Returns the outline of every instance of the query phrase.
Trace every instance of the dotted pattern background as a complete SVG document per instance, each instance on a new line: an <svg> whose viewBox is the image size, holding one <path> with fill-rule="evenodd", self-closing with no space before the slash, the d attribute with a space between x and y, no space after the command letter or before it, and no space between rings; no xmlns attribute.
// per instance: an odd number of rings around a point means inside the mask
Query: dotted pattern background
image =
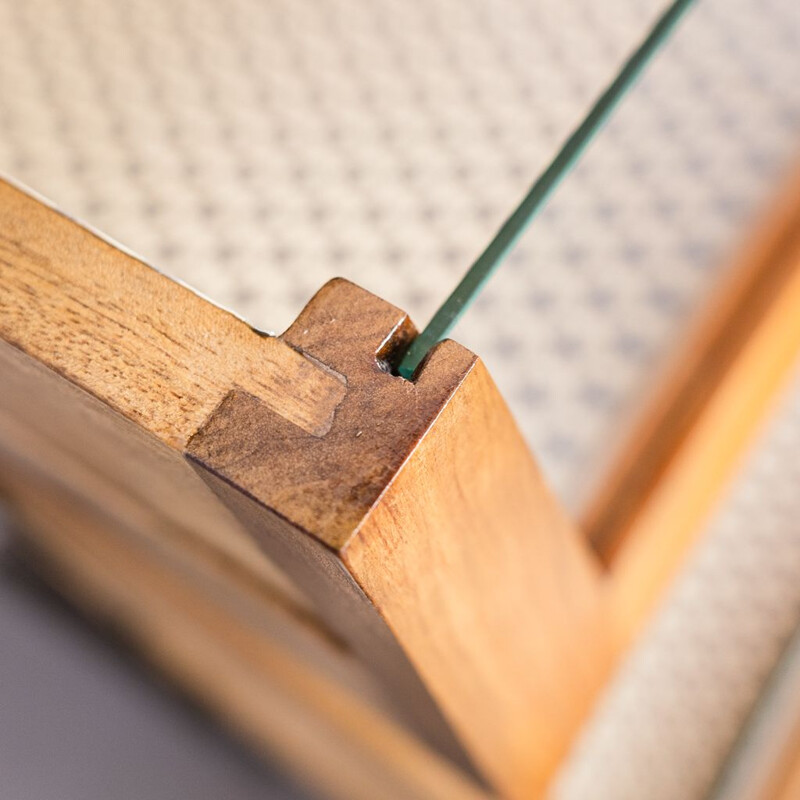
<svg viewBox="0 0 800 800"><path fill-rule="evenodd" d="M430 316L663 6L665 0L492 0L225 0L128 0L111 3L94 0L0 0L0 168L266 330L282 330L325 279L342 274L408 310L421 326ZM796 0L701 0L454 334L486 360L552 484L568 506L576 509L665 354L675 345L692 313L711 296L727 258L797 152L800 136L800 8ZM692 798L702 782L687 765L694 759L711 771L783 634L749 610L744 586L756 576L768 584L782 560L745 543L769 521L733 499L727 522L717 522L686 580L696 588L673 595L674 615L624 674L564 782L565 798L624 797L621 781L640 797ZM709 684L726 685L711 654L739 635L740 615L753 613L749 646L765 653L765 663L733 662L739 685L718 701L725 714L689 701ZM649 716L629 709L639 707L672 711L697 738L688 746L677 726L652 727ZM796 546L788 516L774 534L773 551ZM749 484L752 507L769 503L770 480ZM637 763L602 767L614 741ZM664 772L688 776L681 784L662 780ZM795 612L794 599L781 595L786 615Z"/></svg>
<svg viewBox="0 0 800 800"><path fill-rule="evenodd" d="M554 796L555 800L676 800L705 797L759 691L800 619L800 402L800 370L774 419L769 425L689 565L668 594L662 608L612 684L565 770Z"/></svg>

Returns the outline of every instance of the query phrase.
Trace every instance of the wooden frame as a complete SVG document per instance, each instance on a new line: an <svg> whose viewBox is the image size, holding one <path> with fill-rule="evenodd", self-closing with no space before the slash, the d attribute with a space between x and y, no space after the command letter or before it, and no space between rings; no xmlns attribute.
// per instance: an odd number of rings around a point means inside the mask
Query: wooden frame
<svg viewBox="0 0 800 800"><path fill-rule="evenodd" d="M745 256L724 299L704 321L587 514L587 535L568 519L550 494L504 402L479 358L452 341L437 345L410 382L392 374L391 365L416 332L404 312L342 280L324 286L283 336L264 336L11 184L0 184L0 485L53 581L95 613L107 617L205 702L332 797L541 797L610 671L653 607L787 373L800 344L800 188L793 186Z"/></svg>
<svg viewBox="0 0 800 800"><path fill-rule="evenodd" d="M614 572L613 613L620 647L626 647L657 601L665 582L679 565L717 503L753 439L773 407L793 370L800 347L800 169L789 175L757 227L743 243L707 309L701 313L651 394L582 516L581 525L605 564Z"/></svg>

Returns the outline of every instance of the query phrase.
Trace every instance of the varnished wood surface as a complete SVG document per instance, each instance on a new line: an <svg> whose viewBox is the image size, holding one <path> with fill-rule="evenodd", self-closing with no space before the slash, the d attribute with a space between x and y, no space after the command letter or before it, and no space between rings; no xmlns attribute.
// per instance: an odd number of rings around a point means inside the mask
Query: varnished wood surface
<svg viewBox="0 0 800 800"><path fill-rule="evenodd" d="M436 693L472 753L481 754L488 775L513 798L540 797L588 709L605 676L608 664L598 566L580 534L550 494L502 398L482 363L477 362L439 418L342 554L346 565L410 649L423 676ZM445 341L434 354L442 358L457 345Z"/></svg>
<svg viewBox="0 0 800 800"><path fill-rule="evenodd" d="M160 559L214 585L220 560L268 585L289 612L316 622L386 686L386 707L468 774L472 770L465 748L486 775L510 797L523 797L542 788L586 706L598 674L588 669L600 631L585 619L594 615L597 572L583 541L563 518L545 487L509 414L475 355L450 342L438 347L411 383L390 374L387 362L415 333L405 314L345 282L328 284L279 340L263 336L13 188L4 187L2 226L6 246L1 357L9 388L3 399L3 414L36 445L31 459L49 466L42 472L88 504L98 505L136 547L145 544ZM491 467L470 477L447 466L467 452L477 431ZM540 621L534 636L508 636L522 612ZM414 506L429 481L430 523ZM218 504L184 459L185 448L204 480L225 500ZM393 512L370 520L386 496ZM286 383L279 385L270 375L284 362ZM324 653L308 663L330 673ZM429 448L443 452L438 470ZM421 544L427 539L432 547L430 563ZM20 470L22 445L14 453ZM557 631L555 647L544 643Z"/></svg>
<svg viewBox="0 0 800 800"><path fill-rule="evenodd" d="M733 746L729 752L717 781L707 800L794 800L800 796L800 630L795 630L763 684L759 695L755 700Z"/></svg>
<svg viewBox="0 0 800 800"><path fill-rule="evenodd" d="M3 408L21 423L31 427L96 473L101 473L225 555L240 562L302 606L302 593L282 578L235 521L206 490L182 457L186 442L234 386L254 393L298 427L318 436L328 428L345 390L341 377L319 367L276 338L263 335L16 188L0 181L0 368L3 378Z"/></svg>
<svg viewBox="0 0 800 800"><path fill-rule="evenodd" d="M52 460L54 451L66 465L60 468L64 479L76 485L84 483L83 492L94 493L93 480L116 489L116 495L101 494L102 502L110 504L117 495L127 497L138 507L150 508L153 514L222 558L239 564L253 575L253 579L267 585L298 607L308 608L307 599L263 555L230 514L217 503L186 463L181 451L161 442L143 426L126 419L107 405L104 399L93 397L78 384L68 381L46 365L0 340L0 368L3 378L2 408L11 425L48 443L48 451L41 461L51 469L59 469Z"/></svg>
<svg viewBox="0 0 800 800"><path fill-rule="evenodd" d="M348 391L322 449L314 439L290 430L246 394L230 395L188 447L204 477L282 568L313 595L326 622L359 653L381 667L395 694L413 689L397 672L401 662L385 632L386 623L479 766L511 798L541 793L605 673L599 570L582 536L571 525L549 493L508 410L481 362L455 342L443 342L431 353L411 383L388 373L380 365L380 351L402 325L402 313L345 282L332 282L319 293L284 338L302 344L305 354L346 375ZM307 533L327 547L312 547Z"/></svg>
<svg viewBox="0 0 800 800"><path fill-rule="evenodd" d="M0 179L0 333L5 341L47 364L68 379L77 379L83 388L170 445L182 447L234 384L256 395L290 422L316 436L325 434L345 390L341 377L320 369L274 337L263 336L239 320Z"/></svg>
<svg viewBox="0 0 800 800"><path fill-rule="evenodd" d="M612 668L663 590L800 347L800 183L747 253L733 283L703 325L590 512L589 537L569 521L549 492L498 390L478 357L451 341L437 345L411 382L392 374L391 363L416 332L404 312L342 280L325 285L282 337L266 337L12 186L0 184L0 487L20 509L43 551L64 571L68 586L98 613L111 606L153 657L259 742L270 746L337 797L486 797L481 781L509 800L541 797ZM195 647L216 670L193 663ZM58 537L58 519L70 534Z"/></svg>
<svg viewBox="0 0 800 800"><path fill-rule="evenodd" d="M230 609L217 604L208 592L167 567L162 560L120 536L87 508L64 501L57 488L27 481L28 502L21 498L19 506L29 536L42 557L46 576L66 594L138 646L148 659L174 677L186 690L250 742L290 770L299 781L325 797L346 800L489 800L492 796L358 695L328 678L252 624L230 613Z"/></svg>
<svg viewBox="0 0 800 800"><path fill-rule="evenodd" d="M96 528L103 519L109 535L127 540L130 546L144 550L187 582L194 584L215 602L280 644L300 654L313 666L373 702L385 707L386 703L369 672L340 640L321 624L317 615L287 600L287 596L237 561L202 543L182 528L171 523L150 506L56 448L45 439L0 410L0 485L6 498L16 507L36 505L43 494L56 493L63 504L86 508L84 513L96 519Z"/></svg>
<svg viewBox="0 0 800 800"><path fill-rule="evenodd" d="M330 649L341 647L337 633L319 622L329 603L313 608L308 599L315 585L289 580L197 476L183 455L185 446L206 414L210 416L228 394L240 393L268 409L291 438L301 436L317 443L328 433L347 389L344 376L281 340L256 333L245 324L16 189L0 183L0 226L5 244L0 301L0 367L3 377L2 406L11 430L24 431L47 447L30 453L72 489L117 518L119 529L148 540L165 557L182 558L184 565L209 580L223 565L225 589L251 585L264 588L268 597L255 598L255 612L273 620L275 604L286 610L280 635L292 638L314 665L351 686L376 670L377 652L362 650L359 662L349 666ZM416 731L466 767L469 761L389 630L381 633L386 653L382 675L403 676L389 685L398 695L383 693L383 704L418 726ZM312 625L322 632L309 655L302 631ZM370 684L358 689L371 697ZM248 600L240 587L237 600ZM301 632L292 632L292 617ZM231 585L231 571L240 573ZM414 332L406 319L404 330Z"/></svg>
<svg viewBox="0 0 800 800"><path fill-rule="evenodd" d="M450 383L431 383L427 402L424 387L413 395L404 420L390 413L380 416L368 391L357 391L360 375L389 379L383 359L415 333L404 314L377 302L377 318L362 314L359 335L374 348L368 360L345 339L337 350L351 380L321 359L334 319L327 304L321 318L312 305L285 341L262 335L15 188L3 184L0 197L3 250L0 308L0 365L3 374L4 464L0 490L35 461L44 475L69 492L75 503L101 508L109 529L120 531L134 544L144 544L170 567L205 581L207 591L234 598L237 612L250 603L252 613L271 620L263 633L286 644L330 681L352 688L364 668L367 676L400 676L383 688L378 705L393 716L413 719L417 734L469 771L469 761L400 643L343 567L329 598L312 608L309 597L319 598L318 585L326 585L314 571L292 581L264 554L233 514L214 498L184 457L183 449L206 418L224 410L225 397L245 397L272 414L285 435L322 446L308 450L306 473L322 462L347 492L339 498L299 479L283 488L295 497L295 510L321 516L315 536L306 537L306 550L336 537L369 508L461 378L460 365L452 365ZM344 625L371 645L357 648L357 669L346 668L351 643L337 637L338 625L326 625L340 605L357 612ZM358 316L359 289L341 283L343 310ZM318 338L317 356L305 356L291 336ZM365 432L353 429L354 411L379 423ZM303 628L313 633L318 624L321 635L304 650ZM339 412L345 396L350 396L350 417ZM407 391L411 384L391 378L391 386ZM372 699L372 689L356 685L356 693ZM387 325L386 311L397 321L397 334ZM358 458L347 456L352 437ZM462 364L475 359L465 351ZM344 645L341 658L333 650Z"/></svg>

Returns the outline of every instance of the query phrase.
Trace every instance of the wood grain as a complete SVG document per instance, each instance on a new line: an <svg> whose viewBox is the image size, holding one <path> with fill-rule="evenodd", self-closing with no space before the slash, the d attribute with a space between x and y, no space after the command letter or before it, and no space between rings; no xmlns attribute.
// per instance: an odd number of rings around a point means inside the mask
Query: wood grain
<svg viewBox="0 0 800 800"><path fill-rule="evenodd" d="M43 363L0 341L0 373L3 381L2 408L11 428L28 433L47 445L47 451L34 450L53 471L61 461L64 478L76 484L82 482L87 493L95 491L90 481L97 481L116 490L113 496L107 491L97 495L107 506L121 496L128 498L138 508L149 508L171 528L184 531L201 547L210 549L220 558L238 564L257 581L271 588L299 608L310 609L308 599L265 557L228 510L221 506L185 462L182 452L162 442L141 425L127 419L111 408L103 399L92 396L77 383L70 382Z"/></svg>
<svg viewBox="0 0 800 800"><path fill-rule="evenodd" d="M492 779L510 797L540 797L607 675L608 664L598 566L583 539L551 495L497 389L482 363L478 361L342 554L347 567L392 626L413 657L421 675L435 691L455 727ZM430 358L447 358L458 345L445 341Z"/></svg>
<svg viewBox="0 0 800 800"><path fill-rule="evenodd" d="M412 383L389 373L381 363L386 348L397 348L407 338L405 314L342 280L325 286L284 337L308 356L346 376L347 393L324 440L298 434L247 393L233 392L191 441L187 451L206 480L287 574L308 591L327 624L384 675L396 696L413 697L398 679L397 643L484 773L507 797L531 797L542 791L605 673L599 570L582 536L570 525L546 487L508 410L479 359L453 342L443 342L428 356Z"/></svg>
<svg viewBox="0 0 800 800"><path fill-rule="evenodd" d="M0 368L3 378L2 408L4 468L0 473L0 491L34 463L74 500L101 507L109 529L121 531L137 546L144 545L177 574L202 580L210 597L234 599L237 614L246 606L269 622L261 633L292 648L308 667L363 696L374 696L357 675L392 677L387 685L403 687L396 697L382 689L374 693L385 714L410 721L418 734L470 774L470 761L392 632L343 569L332 598L353 611L348 627L377 646L358 650L354 669L339 664L354 656L347 642L340 657L329 650L344 641L325 621L331 603L310 603L320 577L312 572L293 581L265 555L226 506L219 502L183 456L186 445L207 418L224 416L227 397L245 397L271 414L285 436L318 443L308 458L336 474L352 465L359 477L349 494L328 504L321 486L314 506L315 487L297 479L293 488L294 508L303 513L326 511L326 532L332 542L348 524L347 516L369 506L407 453L379 436L352 431L357 458L349 458L341 430L347 415L339 412L345 397L360 397L368 412L372 400L354 391L361 379L353 368L348 381L333 365L305 355L295 341L319 340L319 353L332 332L329 309L311 305L284 339L264 336L17 189L0 185L1 292L0 301ZM404 314L390 310L398 325L386 324L387 304L377 304L375 317L363 314L360 334L378 336L362 371L387 376L385 359L415 333ZM382 417L378 428L424 427L454 386L431 384L427 404L409 412L407 419ZM343 366L354 363L346 333L339 347ZM307 644L316 627L317 643Z"/></svg>
<svg viewBox="0 0 800 800"><path fill-rule="evenodd" d="M800 178L736 269L736 277L694 337L588 514L588 538L566 518L544 482L502 398L478 357L451 341L436 346L410 382L393 374L391 366L416 333L404 312L342 280L324 286L282 337L265 336L16 188L0 183L0 490L9 495L69 588L97 613L109 607L152 657L249 734L337 797L433 798L502 796L508 800L542 797L609 672L645 619L690 544L800 348Z"/></svg>
<svg viewBox="0 0 800 800"><path fill-rule="evenodd" d="M216 603L208 593L118 533L88 507L68 500L57 487L27 482L28 502L23 500L17 505L46 577L71 598L134 644L154 664L168 673L199 702L219 715L231 728L272 759L276 758L304 784L327 797L343 800L491 800L491 795L392 721L385 713L312 667L295 652L280 645L261 630Z"/></svg>
<svg viewBox="0 0 800 800"><path fill-rule="evenodd" d="M781 653L762 683L759 695L752 704L736 739L729 751L708 800L794 800L800 796L800 629L796 629L785 644Z"/></svg>
<svg viewBox="0 0 800 800"><path fill-rule="evenodd" d="M102 507L112 527L151 547L164 561L203 578L209 594L218 589L268 622L263 634L292 645L312 667L352 688L372 672L373 653L348 666L349 650L337 656L342 640L321 622L305 587L290 580L263 552L229 510L219 502L183 456L187 441L230 393L242 393L273 413L285 430L319 442L331 428L347 389L343 376L280 339L265 336L19 190L0 183L0 371L4 383L0 403L4 425L5 468L0 474L0 491L33 459L73 494ZM466 767L468 759L389 631L383 635L399 666L391 664L392 674L402 673L421 699L406 716L425 719L417 729ZM308 629L319 628L316 643L309 644ZM383 693L381 707L400 704ZM369 685L355 687L363 696L374 694Z"/></svg>
<svg viewBox="0 0 800 800"><path fill-rule="evenodd" d="M301 591L292 585L272 566L230 514L212 496L186 464L182 453L189 438L235 386L255 394L285 419L313 436L325 433L346 390L341 376L318 366L275 337L267 337L10 184L0 181L0 368L3 378L2 402L5 411L99 475L103 474L229 558L240 562L300 606L306 604Z"/></svg>
<svg viewBox="0 0 800 800"><path fill-rule="evenodd" d="M0 181L0 336L85 389L171 446L182 447L234 384L255 395L290 422L313 435L324 435L345 390L341 377L320 368L275 338L260 334L241 321L7 183Z"/></svg>

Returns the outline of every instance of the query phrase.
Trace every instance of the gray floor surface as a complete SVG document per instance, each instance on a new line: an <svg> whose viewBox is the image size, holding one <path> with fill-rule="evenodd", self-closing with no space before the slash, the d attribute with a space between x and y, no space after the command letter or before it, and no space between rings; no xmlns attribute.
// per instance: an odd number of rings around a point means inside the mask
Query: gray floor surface
<svg viewBox="0 0 800 800"><path fill-rule="evenodd" d="M260 761L215 722L128 654L123 646L89 624L38 580L8 545L0 519L0 752L0 799L5 800L85 800L90 797L111 800L251 800L310 800L310 796L291 784L277 769Z"/></svg>

